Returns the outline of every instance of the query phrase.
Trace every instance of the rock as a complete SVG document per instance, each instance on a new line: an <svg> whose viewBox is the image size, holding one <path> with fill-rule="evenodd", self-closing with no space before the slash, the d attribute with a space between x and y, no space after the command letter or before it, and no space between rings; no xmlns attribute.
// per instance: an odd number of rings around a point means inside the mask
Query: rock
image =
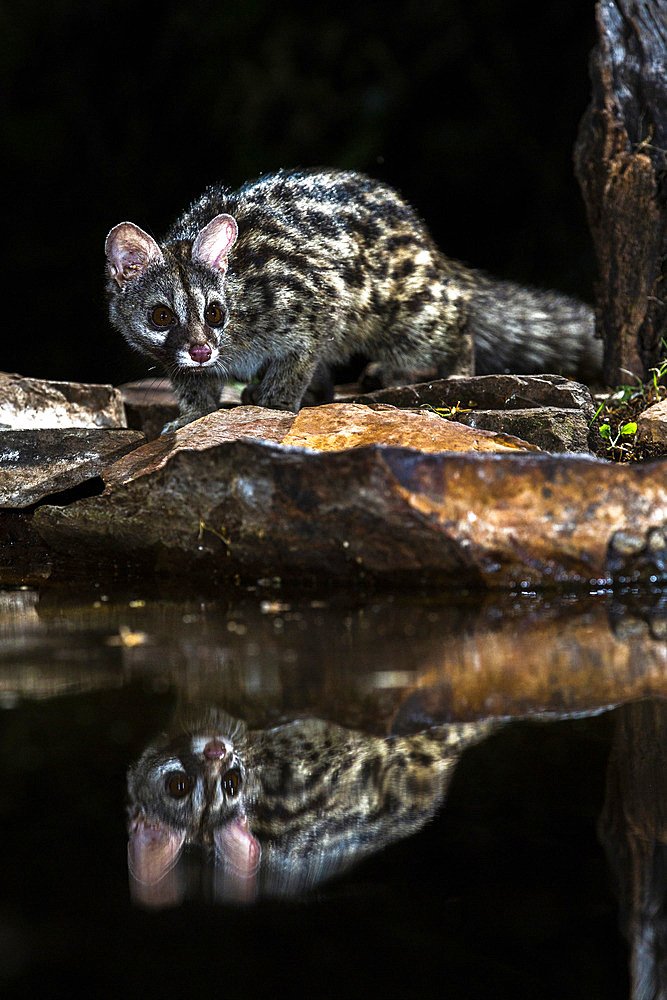
<svg viewBox="0 0 667 1000"><path fill-rule="evenodd" d="M172 456L181 451L204 451L212 446L248 437L280 444L294 422L296 415L285 411L275 411L255 406L240 406L231 410L211 413L173 432L151 441L121 459L104 472L104 479L108 486L117 486L141 476L151 474L161 469Z"/></svg>
<svg viewBox="0 0 667 1000"><path fill-rule="evenodd" d="M297 415L289 431L283 439L283 444L312 448L319 451L335 451L375 444L411 447L423 452L462 451L466 452L536 450L534 446L516 437L484 430L474 430L456 421L444 419L430 410L398 409L392 406L377 404L373 407L350 403L333 403L313 408L302 409Z"/></svg>
<svg viewBox="0 0 667 1000"><path fill-rule="evenodd" d="M356 402L388 403L400 407L426 406L453 409L456 420L469 426L517 436L543 449L558 452L578 452L588 450L589 425L594 413L594 405L589 390L584 385L556 375L525 376L515 375L489 375L483 376L436 380L415 385L394 387L351 397Z"/></svg>
<svg viewBox="0 0 667 1000"><path fill-rule="evenodd" d="M152 441L119 461L103 475L109 487L130 481L134 477L155 472L174 454L183 450L201 451L223 442L247 438L323 451L334 451L371 444L391 444L417 447L423 451L499 451L536 450L530 445L517 439L484 431L478 432L425 411L401 411L391 407L369 407L358 404L333 403L301 410L298 414L255 406L240 406L230 410L211 413L169 434Z"/></svg>
<svg viewBox="0 0 667 1000"><path fill-rule="evenodd" d="M586 386L558 375L499 375L491 375L447 378L413 385L391 387L356 397L353 401L366 402L382 402L401 407L414 407L426 404L436 407L469 406L481 409L522 409L545 406L594 411L594 405L589 391Z"/></svg>
<svg viewBox="0 0 667 1000"><path fill-rule="evenodd" d="M0 508L25 508L57 492L72 488L99 474L107 466L145 441L143 434L125 429L71 429L0 431Z"/></svg>
<svg viewBox="0 0 667 1000"><path fill-rule="evenodd" d="M645 410L637 419L637 439L644 442L667 445L667 398Z"/></svg>
<svg viewBox="0 0 667 1000"><path fill-rule="evenodd" d="M470 413L457 413L456 419L470 427L512 435L530 442L539 449L556 453L571 452L575 453L589 451L589 417L581 410L544 406L534 408L502 410L475 410Z"/></svg>
<svg viewBox="0 0 667 1000"><path fill-rule="evenodd" d="M82 428L123 428L127 426L121 393L109 385L94 385L26 378L16 374L0 373L0 429L28 429L77 427Z"/></svg>
<svg viewBox="0 0 667 1000"><path fill-rule="evenodd" d="M650 537L666 528L667 486L664 462L638 467L618 466L592 459L530 454L479 454L423 453L410 448L374 445L322 453L255 440L230 440L198 450L183 448L161 459L152 472L134 471L105 470L106 493L65 507L42 507L36 510L33 524L45 542L60 552L160 572L232 576L248 581L272 575L306 585L368 580L386 583L427 583L454 588L479 585L510 588L611 582L610 545L620 532L645 541L645 550L652 551ZM644 572L645 562L636 573L634 550L627 554L613 545L613 567L618 578L633 579Z"/></svg>
<svg viewBox="0 0 667 1000"><path fill-rule="evenodd" d="M365 394L337 395L337 402L366 404L376 410L380 403L411 411L424 407L455 409L454 417L460 423L476 429L521 438L542 449L559 452L587 450L589 424L594 412L594 405L588 389L583 385L555 375L535 376L493 375L468 378L433 380L415 385L394 387ZM144 380L121 387L126 407L128 426L142 430L149 441L158 437L164 425L179 414L176 400L168 380ZM240 403L240 391L234 386L226 386L222 391L221 408L230 408ZM462 438L459 446L447 450L466 450L466 439ZM369 439L380 428L378 419ZM306 446L321 448L320 443ZM405 439L404 444L414 443Z"/></svg>

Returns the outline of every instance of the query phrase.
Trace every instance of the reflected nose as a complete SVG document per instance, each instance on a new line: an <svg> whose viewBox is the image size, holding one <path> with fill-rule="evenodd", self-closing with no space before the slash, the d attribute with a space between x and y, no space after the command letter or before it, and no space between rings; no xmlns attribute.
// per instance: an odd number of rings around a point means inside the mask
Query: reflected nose
<svg viewBox="0 0 667 1000"><path fill-rule="evenodd" d="M203 753L205 757L212 760L221 759L226 755L226 747L219 739L213 739L206 744L203 750Z"/></svg>

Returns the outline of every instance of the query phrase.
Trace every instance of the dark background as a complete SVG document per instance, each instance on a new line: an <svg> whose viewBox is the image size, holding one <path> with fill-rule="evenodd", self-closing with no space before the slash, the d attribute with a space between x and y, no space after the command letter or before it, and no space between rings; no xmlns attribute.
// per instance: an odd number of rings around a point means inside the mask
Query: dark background
<svg viewBox="0 0 667 1000"><path fill-rule="evenodd" d="M203 891L179 908L151 912L130 905L127 880L124 773L130 759L169 721L168 695L150 696L135 685L117 690L25 702L6 713L0 737L0 842L6 862L0 893L0 993L4 1000L69 1000L78 994L98 1000L179 1000L215 997L254 1000L283 996L313 1000L412 1000L435 997L475 1000L623 1000L629 996L627 945L620 936L618 906L612 891L609 865L595 830L605 795L606 767L615 721L623 710L587 719L546 724L516 723L467 752L458 764L444 809L415 836L398 842L301 899L265 899L250 907L212 906Z"/></svg>
<svg viewBox="0 0 667 1000"><path fill-rule="evenodd" d="M317 5L316 11L268 0L139 3L135 0L27 0L0 14L0 87L2 164L6 175L3 217L3 332L0 370L47 378L118 383L148 373L148 361L132 354L108 325L104 300L104 239L111 226L128 218L157 236L208 184L220 180L232 186L279 167L328 165L361 169L398 187L426 219L440 246L449 254L499 275L592 298L593 258L571 156L578 123L589 99L588 53L595 40L593 0L544 0L528 8L515 0L437 0L394 7L379 1Z"/></svg>

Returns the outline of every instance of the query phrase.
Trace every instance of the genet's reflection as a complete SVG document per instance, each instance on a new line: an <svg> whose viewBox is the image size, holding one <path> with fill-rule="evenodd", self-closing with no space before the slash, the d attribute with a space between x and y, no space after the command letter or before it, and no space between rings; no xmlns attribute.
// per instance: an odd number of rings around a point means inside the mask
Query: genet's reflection
<svg viewBox="0 0 667 1000"><path fill-rule="evenodd" d="M295 894L307 889L396 840L416 832L434 814L444 797L454 766L462 751L500 725L495 721L437 726L413 735L377 737L310 717L268 730L253 730L219 709L180 719L172 732L150 744L128 771L129 821L128 866L133 897L144 906L172 906L194 893L227 901L250 901L263 894Z"/></svg>

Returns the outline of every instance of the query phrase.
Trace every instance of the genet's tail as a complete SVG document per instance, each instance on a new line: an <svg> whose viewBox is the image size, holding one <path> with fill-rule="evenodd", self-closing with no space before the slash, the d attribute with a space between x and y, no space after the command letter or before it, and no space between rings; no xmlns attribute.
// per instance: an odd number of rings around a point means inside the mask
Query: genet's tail
<svg viewBox="0 0 667 1000"><path fill-rule="evenodd" d="M586 382L600 381L602 369L602 342L594 337L595 329L593 308L557 292L523 288L510 282L493 280L477 272L474 292L469 305L470 322L475 342L475 369L477 374L507 373L526 374L544 373L559 374Z"/></svg>

